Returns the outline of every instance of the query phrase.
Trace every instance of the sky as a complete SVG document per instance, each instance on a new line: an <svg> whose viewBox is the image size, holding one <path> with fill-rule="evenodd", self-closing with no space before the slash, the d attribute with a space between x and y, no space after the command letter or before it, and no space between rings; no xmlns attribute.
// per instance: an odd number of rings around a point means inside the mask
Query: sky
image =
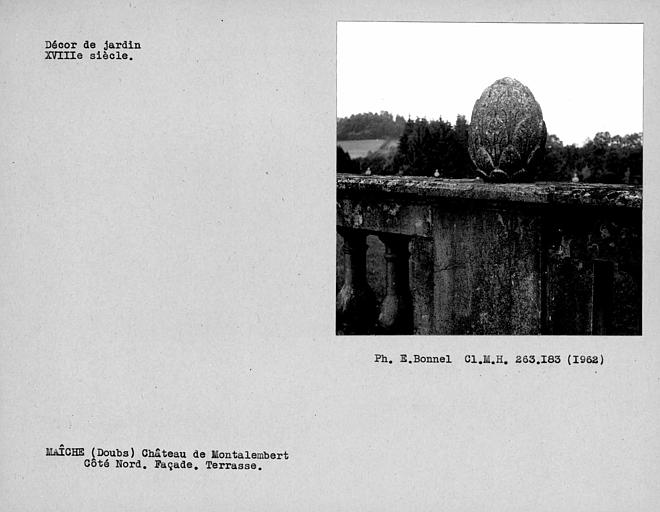
<svg viewBox="0 0 660 512"><path fill-rule="evenodd" d="M407 117L441 118L454 124L459 113L465 115L469 122L474 104L485 88L498 79L509 76L528 86L541 106L548 133L557 135L564 143L581 145L600 131L621 135L643 131L643 24L438 23L378 22L339 22L338 30L337 116L343 118L357 113L387 111Z"/></svg>

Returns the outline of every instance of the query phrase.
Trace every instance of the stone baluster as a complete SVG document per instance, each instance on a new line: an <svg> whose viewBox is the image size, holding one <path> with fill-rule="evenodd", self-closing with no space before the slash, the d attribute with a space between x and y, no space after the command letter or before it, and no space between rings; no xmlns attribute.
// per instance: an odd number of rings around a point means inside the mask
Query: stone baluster
<svg viewBox="0 0 660 512"><path fill-rule="evenodd" d="M409 275L408 264L409 254L408 247L409 237L397 235L379 235L385 245L386 275L386 295L382 303L379 318L379 324L381 331L385 334L413 334L412 300L409 285Z"/></svg>
<svg viewBox="0 0 660 512"><path fill-rule="evenodd" d="M346 228L338 228L338 232L343 237L344 267L345 278L343 286L337 296L337 305L336 328L338 334L373 334L376 321L377 306L375 297L366 280L366 233Z"/></svg>

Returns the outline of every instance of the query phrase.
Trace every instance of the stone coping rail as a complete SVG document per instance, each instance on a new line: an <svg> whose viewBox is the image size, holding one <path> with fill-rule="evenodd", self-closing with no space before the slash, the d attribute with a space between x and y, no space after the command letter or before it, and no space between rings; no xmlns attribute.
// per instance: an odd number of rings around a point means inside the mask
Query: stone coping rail
<svg viewBox="0 0 660 512"><path fill-rule="evenodd" d="M364 193L408 195L426 198L478 201L502 201L543 205L567 205L642 209L642 187L637 185L546 182L522 183L487 183L474 179L444 179L429 177L407 176L371 176L348 174L337 174L337 193L359 192Z"/></svg>

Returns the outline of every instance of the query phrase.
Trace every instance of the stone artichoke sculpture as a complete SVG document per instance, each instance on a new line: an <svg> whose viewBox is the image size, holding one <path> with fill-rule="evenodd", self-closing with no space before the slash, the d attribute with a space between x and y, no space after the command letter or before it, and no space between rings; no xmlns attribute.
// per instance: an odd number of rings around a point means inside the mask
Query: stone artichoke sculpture
<svg viewBox="0 0 660 512"><path fill-rule="evenodd" d="M474 105L468 135L468 147L470 156L477 168L477 175L487 181L532 181L535 168L542 159L545 148L547 133L540 106L529 89L519 81L507 77L496 81L485 90Z"/></svg>

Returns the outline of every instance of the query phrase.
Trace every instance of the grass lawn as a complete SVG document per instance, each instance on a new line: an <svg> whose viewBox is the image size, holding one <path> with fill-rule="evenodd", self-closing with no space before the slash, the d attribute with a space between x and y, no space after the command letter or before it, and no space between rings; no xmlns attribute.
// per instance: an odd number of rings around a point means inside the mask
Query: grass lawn
<svg viewBox="0 0 660 512"><path fill-rule="evenodd" d="M398 141L394 140L378 139L368 139L364 140L356 140L338 141L337 143L343 150L347 152L352 159L367 156L369 152L382 152L385 154L393 147L398 146Z"/></svg>

